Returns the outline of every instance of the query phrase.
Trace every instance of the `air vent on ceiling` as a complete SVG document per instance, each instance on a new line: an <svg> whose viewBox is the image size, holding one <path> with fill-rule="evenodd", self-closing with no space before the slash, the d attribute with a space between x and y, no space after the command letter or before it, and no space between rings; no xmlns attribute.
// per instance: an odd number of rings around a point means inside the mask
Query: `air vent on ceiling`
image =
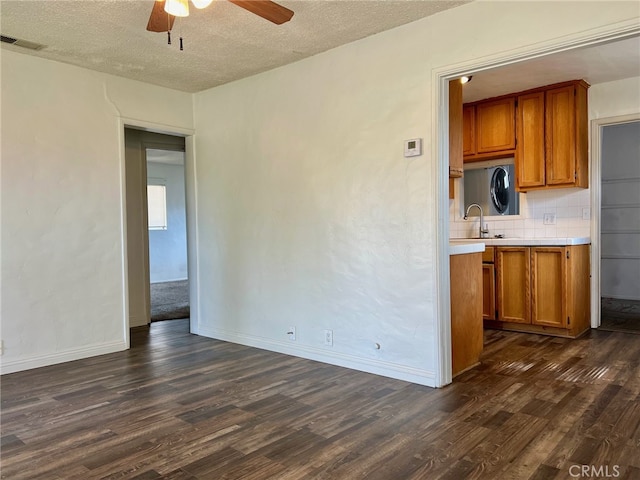
<svg viewBox="0 0 640 480"><path fill-rule="evenodd" d="M33 50L40 50L46 46L41 44L36 43L3 35L0 35L0 41L6 43L25 48Z"/></svg>

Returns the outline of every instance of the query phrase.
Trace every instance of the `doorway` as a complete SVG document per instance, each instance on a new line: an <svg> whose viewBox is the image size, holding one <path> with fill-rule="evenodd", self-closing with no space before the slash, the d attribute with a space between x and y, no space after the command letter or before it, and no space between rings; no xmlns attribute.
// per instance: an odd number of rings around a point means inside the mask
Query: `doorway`
<svg viewBox="0 0 640 480"><path fill-rule="evenodd" d="M438 193L435 213L438 224L436 239L437 249L436 281L437 287L437 317L435 337L438 344L436 386L443 386L451 382L451 330L449 250L449 241L451 229L451 189L456 183L449 178L448 119L449 111L448 82L464 75L476 75L494 72L502 79L507 68L517 69L524 64L567 51L577 51L582 48L618 42L627 39L637 38L638 30L636 26L630 29L624 27L612 29L605 33L600 31L596 37L582 34L577 34L554 45L548 45L535 53L526 49L507 55L499 54L484 59L480 62L472 60L466 63L447 66L434 70L434 78L438 81L435 101L440 107L434 117L434 122L437 126L438 140L432 144L432 155L438 158L438 173L435 187ZM600 285L595 279L599 279L599 262L592 261L591 266L593 279L591 283L592 299L592 327L596 328L599 322ZM591 223L592 257L599 259L598 243L594 229L598 219L594 217ZM592 200L591 205L600 205ZM580 73L573 78L581 78ZM537 82L531 88L541 83ZM598 323L594 325L597 316ZM598 304L596 310L594 303ZM510 91L520 90L516 88Z"/></svg>
<svg viewBox="0 0 640 480"><path fill-rule="evenodd" d="M189 318L190 314L187 260L185 178L185 151L146 148L148 213L149 221L148 234L149 246L150 290L150 321L156 321Z"/></svg>
<svg viewBox="0 0 640 480"><path fill-rule="evenodd" d="M600 293L601 311L600 329L640 334L640 253L640 139L640 120L608 124L601 127L600 176Z"/></svg>
<svg viewBox="0 0 640 480"><path fill-rule="evenodd" d="M126 224L127 228L127 278L129 321L129 328L146 327L151 323L157 296L152 294L152 285L165 283L164 295L159 302L174 303L173 298L177 296L180 300L181 311L176 314L181 318L188 314L189 292L188 283L185 190L185 141L184 137L156 133L125 127ZM180 294L171 288L170 281L180 281ZM161 319L175 317L176 311L154 318Z"/></svg>

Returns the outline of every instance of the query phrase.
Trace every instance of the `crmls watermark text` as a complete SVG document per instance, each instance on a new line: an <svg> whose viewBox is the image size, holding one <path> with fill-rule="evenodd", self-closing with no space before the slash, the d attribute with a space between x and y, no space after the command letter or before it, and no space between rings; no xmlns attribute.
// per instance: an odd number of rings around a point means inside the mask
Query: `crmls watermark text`
<svg viewBox="0 0 640 480"><path fill-rule="evenodd" d="M572 465L569 469L570 476L574 478L616 478L620 476L620 465L615 465L611 466L607 465Z"/></svg>

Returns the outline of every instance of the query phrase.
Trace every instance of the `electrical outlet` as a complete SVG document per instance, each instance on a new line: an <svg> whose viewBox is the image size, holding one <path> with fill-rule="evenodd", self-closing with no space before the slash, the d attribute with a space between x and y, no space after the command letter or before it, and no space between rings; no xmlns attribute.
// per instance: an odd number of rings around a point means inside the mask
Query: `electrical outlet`
<svg viewBox="0 0 640 480"><path fill-rule="evenodd" d="M556 225L556 214L554 213L544 213L543 218L543 224L546 225Z"/></svg>
<svg viewBox="0 0 640 480"><path fill-rule="evenodd" d="M290 341L295 341L296 339L296 327L294 326L290 326L287 332L287 334L289 338Z"/></svg>
<svg viewBox="0 0 640 480"><path fill-rule="evenodd" d="M324 340L324 344L328 346L333 346L333 332L334 331L326 329L328 330L325 330Z"/></svg>
<svg viewBox="0 0 640 480"><path fill-rule="evenodd" d="M590 209L589 207L585 207L583 208L582 209L582 219L585 220L590 220Z"/></svg>

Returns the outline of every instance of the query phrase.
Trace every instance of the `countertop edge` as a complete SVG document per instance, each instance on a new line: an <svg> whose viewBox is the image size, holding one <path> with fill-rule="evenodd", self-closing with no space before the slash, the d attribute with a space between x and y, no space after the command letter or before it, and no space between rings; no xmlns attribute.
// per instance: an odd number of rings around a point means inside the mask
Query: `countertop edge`
<svg viewBox="0 0 640 480"><path fill-rule="evenodd" d="M480 242L476 243L449 244L449 255L458 255L476 253L481 253L485 251L485 244Z"/></svg>
<svg viewBox="0 0 640 480"><path fill-rule="evenodd" d="M556 238L494 238L480 239L450 238L450 245L462 245L475 244L481 242L488 246L560 246L585 245L591 243L590 237L560 237Z"/></svg>

